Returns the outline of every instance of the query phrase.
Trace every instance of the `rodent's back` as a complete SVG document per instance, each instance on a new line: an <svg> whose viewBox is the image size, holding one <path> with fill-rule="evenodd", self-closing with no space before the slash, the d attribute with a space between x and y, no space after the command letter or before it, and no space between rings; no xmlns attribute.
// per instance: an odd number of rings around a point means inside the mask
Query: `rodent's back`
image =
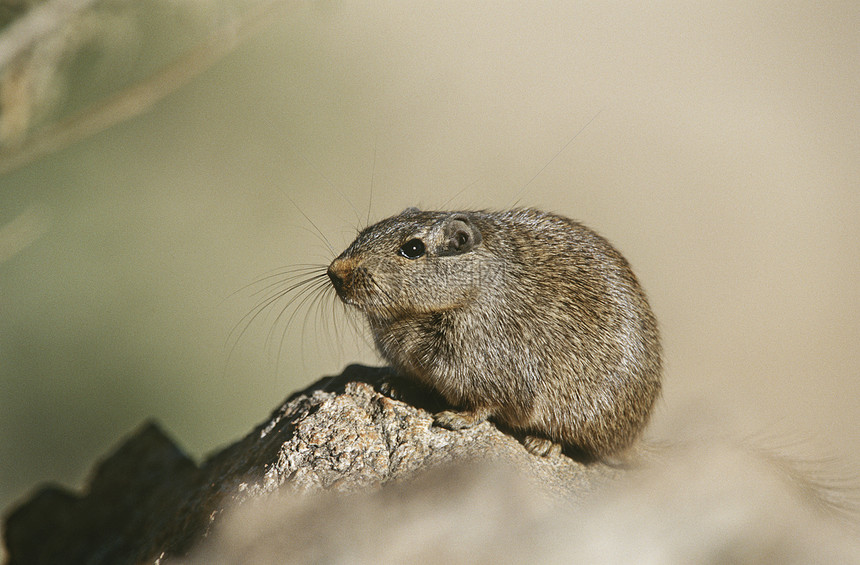
<svg viewBox="0 0 860 565"><path fill-rule="evenodd" d="M599 456L619 451L631 443L644 426L660 389L661 351L655 319L638 282L624 258L603 238L579 223L557 215L526 209L497 212L422 212L412 209L363 230L354 243L329 267L343 280L335 285L341 298L365 312L379 351L398 371L439 391L454 407L483 411L509 427ZM406 257L420 244L422 255ZM459 248L450 234L465 240Z"/></svg>
<svg viewBox="0 0 860 565"><path fill-rule="evenodd" d="M662 352L656 321L641 286L626 260L608 241L582 224L561 216L529 210L517 210L498 214L513 273L504 289L506 309L500 319L502 328L509 324L525 333L525 339L505 329L501 333L513 337L509 347L527 346L528 354L521 360L528 383L524 391L532 400L529 428L557 431L549 437L563 444L573 444L591 453L602 454L614 452L628 446L643 428L660 390Z"/></svg>

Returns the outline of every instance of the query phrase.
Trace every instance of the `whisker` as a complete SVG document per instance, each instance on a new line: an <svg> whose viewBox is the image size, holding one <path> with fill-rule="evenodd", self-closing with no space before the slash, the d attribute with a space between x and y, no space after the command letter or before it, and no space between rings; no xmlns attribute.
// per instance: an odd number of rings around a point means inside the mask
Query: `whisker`
<svg viewBox="0 0 860 565"><path fill-rule="evenodd" d="M275 330L286 312L292 311L284 327L279 344L275 362L280 365L280 357L282 348L285 341L286 332L292 324L292 321L300 309L317 293L322 292L325 288L321 280L317 280L315 283L304 288L301 293L296 296L285 305L277 315L267 336L265 344L266 349L270 351L274 349L273 345L274 341ZM296 303L299 298L301 299Z"/></svg>
<svg viewBox="0 0 860 565"><path fill-rule="evenodd" d="M316 230L312 231L319 240L328 248L332 255L337 255L334 248L327 238L324 233L296 203L289 195L285 194L286 197L311 226Z"/></svg>
<svg viewBox="0 0 860 565"><path fill-rule="evenodd" d="M559 151L530 178L515 196L514 203L512 207L516 207L519 203L520 198L533 181L541 175L546 168L570 146L575 139L602 113L603 109L601 109L576 132Z"/></svg>
<svg viewBox="0 0 860 565"><path fill-rule="evenodd" d="M293 282L306 276L308 281L319 278L327 278L326 273L321 273L310 271L306 272L298 273L267 284L259 289L251 293L251 296L255 296L277 287L282 286L287 286L286 290L290 290L292 286L305 284L304 280L299 280L298 284Z"/></svg>
<svg viewBox="0 0 860 565"><path fill-rule="evenodd" d="M333 254L334 254L333 246L331 244L323 235L322 237L322 233L315 225L313 230L306 226L302 225L297 227L305 232L311 235L319 241Z"/></svg>
<svg viewBox="0 0 860 565"><path fill-rule="evenodd" d="M373 194L375 175L377 152L377 148L378 138L375 138L374 143L373 160L370 183L367 214L366 225L370 225L370 215L372 210Z"/></svg>
<svg viewBox="0 0 860 565"><path fill-rule="evenodd" d="M361 217L354 205L338 187L312 162L288 139L285 139L286 143L291 146L301 159L321 178L322 178L329 187L340 195L348 204L352 210L358 222L361 223Z"/></svg>
<svg viewBox="0 0 860 565"><path fill-rule="evenodd" d="M326 284L327 285L319 285L313 293L311 301L309 305L306 309L302 323L302 331L301 333L303 342L306 335L311 312L319 312L323 298L327 295L328 290L333 288ZM303 365L305 360L305 352L303 347L301 351ZM336 298L336 294L332 293L330 294ZM329 343L337 343L335 342L329 341ZM319 343L317 339L317 347Z"/></svg>
<svg viewBox="0 0 860 565"><path fill-rule="evenodd" d="M290 267L281 267L265 273L256 279L249 283L232 292L225 297L222 302L235 296L241 292L248 289L269 279L282 276L287 274L296 273L309 272L317 270L325 270L328 265L316 264L300 264Z"/></svg>
<svg viewBox="0 0 860 565"><path fill-rule="evenodd" d="M440 207L440 209L447 209L447 207L452 201L456 199L466 191L480 182L485 179L488 175L483 174L471 182L461 189L451 197L444 202Z"/></svg>
<svg viewBox="0 0 860 565"><path fill-rule="evenodd" d="M343 347L339 331L340 326L338 323L337 312L339 311L344 313L349 324L350 313L349 309L339 300L336 294L333 294L328 302L330 313L330 321L328 315L320 318L329 343L336 343L338 347L338 354L343 356ZM334 336L330 330L332 326L334 329ZM329 321L332 324L329 327Z"/></svg>
<svg viewBox="0 0 860 565"><path fill-rule="evenodd" d="M297 289L310 284L316 280L320 280L327 275L323 272L318 274L310 275L296 283L290 283L287 281L283 281L277 284L289 284L286 288L273 293L265 297L252 308L251 312L244 315L228 334L225 346L230 344L231 340L236 336L236 338L231 348L231 353L241 337L250 325L266 310L280 298ZM303 289L293 300L308 291ZM236 334L240 327L242 328L237 337Z"/></svg>

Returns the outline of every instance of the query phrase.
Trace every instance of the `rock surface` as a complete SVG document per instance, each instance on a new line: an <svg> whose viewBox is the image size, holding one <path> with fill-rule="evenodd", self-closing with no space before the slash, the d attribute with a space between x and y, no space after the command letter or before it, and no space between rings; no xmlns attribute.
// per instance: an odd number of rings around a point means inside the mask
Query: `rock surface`
<svg viewBox="0 0 860 565"><path fill-rule="evenodd" d="M720 565L728 563L792 565L815 563L860 563L860 539L841 521L815 510L814 498L820 500L821 491L803 493L796 481L788 480L772 462L731 444L715 442L664 453L653 464L638 468L573 504L545 503L518 470L485 463L442 468L373 492L349 496L324 494L300 498L277 493L251 501L229 512L187 560L170 561L169 565L277 565L319 563L366 565L413 563L580 563L613 565L626 563Z"/></svg>
<svg viewBox="0 0 860 565"><path fill-rule="evenodd" d="M438 407L431 401L404 388L401 401L385 393L393 376L385 369L352 365L337 377L325 378L287 399L269 418L241 440L212 455L198 467L153 423L148 423L97 466L84 493L78 494L56 487L44 487L5 518L4 537L11 565L72 564L78 563L115 565L153 562L186 553L207 534L227 507L274 493L359 492L410 479L423 472L456 463L498 461L513 466L546 499L578 500L621 472L601 463L584 463L567 456L543 458L530 455L516 439L486 422L469 430L452 431L433 426L431 412Z"/></svg>

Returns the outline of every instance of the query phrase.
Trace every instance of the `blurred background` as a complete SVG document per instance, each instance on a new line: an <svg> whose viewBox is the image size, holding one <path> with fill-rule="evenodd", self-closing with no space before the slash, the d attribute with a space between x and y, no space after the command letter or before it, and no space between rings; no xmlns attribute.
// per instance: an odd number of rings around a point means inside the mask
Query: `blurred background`
<svg viewBox="0 0 860 565"><path fill-rule="evenodd" d="M860 464L860 36L860 10L856 2L585 3L573 2L264 2L213 0L76 0L69 11L48 11L60 2L0 2L0 400L0 507L5 509L45 480L79 487L94 464L145 420L154 418L196 459L244 435L292 392L353 362L380 363L365 337L351 329L330 299L299 308L291 322L278 315L287 300L248 323L246 316L264 298L254 280L288 266L329 263L365 224L406 208L506 208L518 203L558 212L582 221L611 239L629 259L648 293L662 328L666 352L665 388L649 434L675 440L708 427L710 433L788 443Z"/></svg>

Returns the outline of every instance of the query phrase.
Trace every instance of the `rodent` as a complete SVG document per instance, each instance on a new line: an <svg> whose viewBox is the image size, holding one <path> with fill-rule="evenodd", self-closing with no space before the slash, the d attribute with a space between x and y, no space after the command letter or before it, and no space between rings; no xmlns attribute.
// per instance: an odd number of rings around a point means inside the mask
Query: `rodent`
<svg viewBox="0 0 860 565"><path fill-rule="evenodd" d="M631 446L646 424L661 387L662 350L656 321L644 292L624 257L604 238L583 225L564 216L533 210L439 212L411 208L363 229L349 247L331 263L326 271L340 299L364 313L381 356L400 374L434 390L456 409L435 414L437 424L454 429L469 427L490 418L524 436L523 443L532 454L549 455L568 447L593 459L611 458Z"/></svg>

